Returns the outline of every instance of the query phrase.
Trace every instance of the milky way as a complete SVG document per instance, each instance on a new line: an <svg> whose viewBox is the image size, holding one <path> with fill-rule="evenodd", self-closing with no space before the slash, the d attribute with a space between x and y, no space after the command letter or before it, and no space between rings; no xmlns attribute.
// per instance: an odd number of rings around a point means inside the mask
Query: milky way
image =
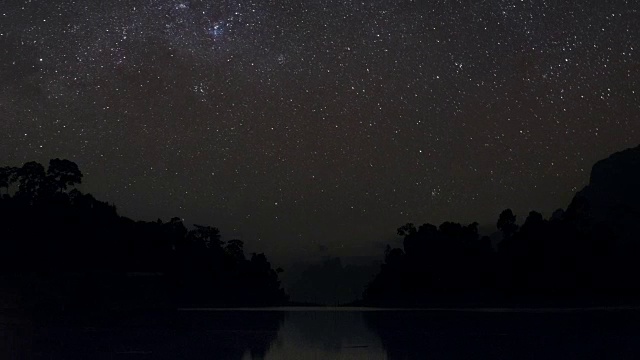
<svg viewBox="0 0 640 360"><path fill-rule="evenodd" d="M6 0L0 8L0 159L3 165L60 157L76 161L87 176L83 189L117 205L122 214L141 219L184 217L186 222L217 225L226 237L241 237L252 248L279 255L314 254L321 244L335 254L380 253L382 244L394 238L395 228L406 222L477 221L491 226L500 211L509 206L522 216L533 209L547 213L568 203L574 192L586 183L592 163L614 151L640 144L639 4L633 1L549 1L519 0L449 1L218 1L122 0L118 1Z"/></svg>

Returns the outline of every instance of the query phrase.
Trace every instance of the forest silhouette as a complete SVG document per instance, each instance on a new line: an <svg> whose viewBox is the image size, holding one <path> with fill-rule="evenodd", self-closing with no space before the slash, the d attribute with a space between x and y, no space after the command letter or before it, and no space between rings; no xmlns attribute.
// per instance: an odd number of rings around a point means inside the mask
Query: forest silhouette
<svg viewBox="0 0 640 360"><path fill-rule="evenodd" d="M52 159L47 170L40 163L28 162L20 168L8 167L0 168L0 186L2 193L0 203L0 268L5 288L13 289L22 300L22 306L52 310L71 309L112 309L163 308L181 306L267 306L284 304L287 298L274 270L264 254L254 254L245 258L242 241L236 239L225 242L221 241L219 229L209 226L195 225L189 230L180 218L173 218L167 222L159 220L155 222L135 221L118 215L115 206L95 199L92 195L80 192L73 185L80 184L83 176L76 164L68 160Z"/></svg>
<svg viewBox="0 0 640 360"><path fill-rule="evenodd" d="M84 177L77 165L69 160L52 159L47 168L36 162L27 162L21 167L0 167L0 285L19 294L20 306L50 310L79 309L145 309L187 307L275 306L288 304L288 298L279 281L278 274L264 254L245 255L242 240L222 242L218 228L194 224L189 230L180 218L155 222L135 221L118 215L116 208L76 189ZM635 302L639 298L640 244L637 225L640 221L640 146L613 155L594 166L589 185L577 194L566 210L557 209L549 219L532 210L520 226L515 215L509 208L501 212L496 223L502 239L495 247L488 236L480 236L477 223L466 225L446 221L439 226L406 224L396 230L404 239L402 248L387 247L379 273L368 285L358 305L418 307L427 306L562 305L587 305Z"/></svg>
<svg viewBox="0 0 640 360"><path fill-rule="evenodd" d="M478 235L478 223L466 225L444 221L439 227L428 223L418 227L410 223L398 228L398 235L404 237L403 248L387 248L381 270L365 291L363 303L368 305L391 306L416 306L549 305L576 305L580 306L628 303L636 303L640 292L640 230L640 146L611 155L594 165L589 185L577 193L566 210L558 209L547 220L539 212L531 211L521 225L517 225L517 216L509 209L502 211L495 225L503 237L496 248L492 247L490 237Z"/></svg>

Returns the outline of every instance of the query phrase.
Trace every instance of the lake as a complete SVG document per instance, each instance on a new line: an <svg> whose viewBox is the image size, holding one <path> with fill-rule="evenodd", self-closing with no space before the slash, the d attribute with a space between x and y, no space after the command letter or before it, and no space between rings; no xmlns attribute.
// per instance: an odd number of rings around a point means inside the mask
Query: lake
<svg viewBox="0 0 640 360"><path fill-rule="evenodd" d="M417 310L346 308L273 308L269 309L186 309L170 314L131 314L124 316L105 316L94 319L59 319L47 322L26 320L14 314L4 313L0 318L0 358L7 359L321 359L633 359L640 358L640 309L566 309L530 310L488 309L464 310L441 309Z"/></svg>

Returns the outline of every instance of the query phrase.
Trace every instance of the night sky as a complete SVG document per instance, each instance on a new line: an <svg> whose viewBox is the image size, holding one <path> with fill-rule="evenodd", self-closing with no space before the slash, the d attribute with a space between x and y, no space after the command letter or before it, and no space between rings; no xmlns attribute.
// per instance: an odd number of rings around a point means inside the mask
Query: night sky
<svg viewBox="0 0 640 360"><path fill-rule="evenodd" d="M46 164L50 158L67 158L78 163L85 176L81 189L116 204L121 214L137 219L181 217L187 222L218 226L225 238L240 237L251 248L278 259L311 256L325 249L335 255L382 254L383 245L395 236L395 228L407 222L475 221L492 226L501 210L510 206L522 219L533 209L546 213L567 205L574 193L587 183L591 164L611 153L640 144L640 5L637 1L485 0L474 1L192 0L1 0L0 11L0 165L19 165L32 159Z"/></svg>

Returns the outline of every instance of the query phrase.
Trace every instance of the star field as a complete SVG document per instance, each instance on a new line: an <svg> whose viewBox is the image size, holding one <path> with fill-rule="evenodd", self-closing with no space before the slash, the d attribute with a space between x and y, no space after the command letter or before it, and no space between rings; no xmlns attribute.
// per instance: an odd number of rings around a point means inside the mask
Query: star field
<svg viewBox="0 0 640 360"><path fill-rule="evenodd" d="M609 153L640 144L639 93L640 6L634 1L487 0L483 1L383 1L117 0L111 1L7 0L0 8L0 161L13 165L59 157L76 161L85 174L83 189L117 205L122 214L141 219L184 217L187 223L205 223L220 227L224 237L241 237L249 247L278 256L313 254L321 243L339 254L380 253L380 244L394 237L396 227L409 221L438 223L445 220L493 224L500 211L509 206L522 215L533 209L547 213L567 205L574 192L586 184L591 164Z"/></svg>

